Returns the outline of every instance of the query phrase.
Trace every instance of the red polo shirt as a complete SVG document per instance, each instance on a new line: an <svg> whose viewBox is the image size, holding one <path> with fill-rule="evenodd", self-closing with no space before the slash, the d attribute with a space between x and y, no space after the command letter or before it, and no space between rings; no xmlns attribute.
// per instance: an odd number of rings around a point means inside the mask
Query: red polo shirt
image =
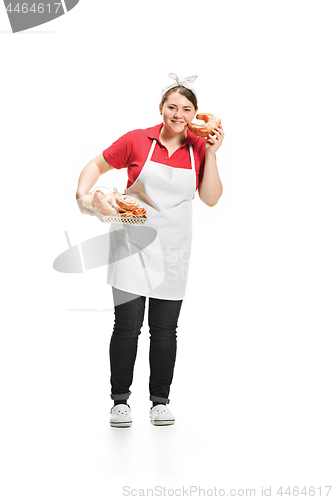
<svg viewBox="0 0 333 500"><path fill-rule="evenodd" d="M197 183L196 187L199 187L203 175L205 160L205 146L206 138L198 137L187 129L187 138L184 144L179 148L169 157L167 149L160 141L159 134L163 123L150 128L134 130L127 133L114 142L110 147L103 151L103 155L106 161L113 167L117 169L123 168L127 168L128 176L127 188L132 185L140 173L147 159L152 143L153 138L157 140L151 161L177 168L182 168L191 169L191 163L188 144L192 144L193 146Z"/></svg>

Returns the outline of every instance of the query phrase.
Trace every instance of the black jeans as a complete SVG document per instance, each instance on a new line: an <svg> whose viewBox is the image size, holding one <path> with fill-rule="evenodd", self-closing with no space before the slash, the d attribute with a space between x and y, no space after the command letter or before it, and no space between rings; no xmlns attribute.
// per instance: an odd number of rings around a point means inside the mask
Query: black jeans
<svg viewBox="0 0 333 500"><path fill-rule="evenodd" d="M148 319L150 338L149 360L150 366L149 391L151 401L166 404L170 402L168 398L173 377L176 356L177 340L176 331L182 300L165 300L149 298ZM115 321L110 343L111 399L116 400L126 400L131 394L130 387L132 383L134 367L137 351L138 339L144 319L146 297L130 294L132 300L114 306ZM112 288L115 304L121 302L116 300L120 293L123 297L126 292Z"/></svg>

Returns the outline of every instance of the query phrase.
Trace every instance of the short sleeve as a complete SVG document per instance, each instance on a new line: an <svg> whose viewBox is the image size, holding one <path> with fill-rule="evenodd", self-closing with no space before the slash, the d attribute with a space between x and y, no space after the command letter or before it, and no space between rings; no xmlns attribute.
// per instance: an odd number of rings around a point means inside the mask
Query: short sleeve
<svg viewBox="0 0 333 500"><path fill-rule="evenodd" d="M108 148L103 151L103 155L106 161L113 167L117 169L126 168L131 162L133 151L133 147L132 134L133 133L129 132L122 136L116 141Z"/></svg>

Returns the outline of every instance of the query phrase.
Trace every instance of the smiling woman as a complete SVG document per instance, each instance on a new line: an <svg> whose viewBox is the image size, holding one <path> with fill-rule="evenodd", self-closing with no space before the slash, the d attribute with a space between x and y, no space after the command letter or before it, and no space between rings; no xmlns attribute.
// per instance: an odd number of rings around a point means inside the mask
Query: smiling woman
<svg viewBox="0 0 333 500"><path fill-rule="evenodd" d="M163 98L160 104L160 112L163 118L163 126L160 133L160 138L169 152L169 157L185 142L187 135L187 124L193 120L197 109L195 100L195 104L179 91L175 92L173 88L168 91L168 96ZM183 87L182 87L187 93L191 92Z"/></svg>
<svg viewBox="0 0 333 500"><path fill-rule="evenodd" d="M109 264L107 281L112 287L114 300L115 322L110 344L111 398L114 402L109 423L114 427L127 427L131 425L131 410L127 402L130 395L138 340L144 318L146 298L149 298L148 320L150 331L150 350L149 355L150 369L149 390L151 403L150 418L153 425L169 425L174 423L175 418L166 406L174 371L177 341L176 333L179 315L186 289L192 236L192 200L197 189L202 202L210 206L216 205L222 193L222 185L217 169L215 153L222 143L224 135L222 127L217 126L207 138L195 136L188 128L198 109L195 91L188 84L195 76L180 82L176 76L174 83L163 90L159 110L164 122L150 128L131 131L121 137L83 169L80 176L76 195L78 199L86 195L97 181L100 175L111 169L127 168L128 178L126 193L136 199L147 212L146 226L154 228L157 235L155 240L148 246L141 250L142 260L135 254ZM119 248L137 248L140 240L131 238L130 231L117 230L110 233L110 250L116 255ZM86 210L79 202L79 207L84 214Z"/></svg>

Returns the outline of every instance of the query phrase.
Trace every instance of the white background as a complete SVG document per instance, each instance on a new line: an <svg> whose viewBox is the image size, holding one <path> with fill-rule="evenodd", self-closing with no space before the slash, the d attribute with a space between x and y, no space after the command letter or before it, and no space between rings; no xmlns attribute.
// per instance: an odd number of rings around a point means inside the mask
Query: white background
<svg viewBox="0 0 333 500"><path fill-rule="evenodd" d="M329 1L251 1L187 2L82 0L71 12L45 25L13 35L4 8L0 8L1 77L2 267L3 311L1 345L1 413L2 497L6 499L122 499L125 484L133 489L161 487L256 488L257 498L263 486L272 486L272 498L278 486L324 486L333 484L332 469L332 298L333 294L332 243L332 26L333 4ZM81 275L56 273L51 264L67 247L64 231L68 232L72 244L107 230L97 219L79 214L74 197L79 173L90 160L128 130L160 124L158 109L161 88L169 83L169 71L182 77L198 74L199 109L220 115L226 136L217 156L224 193L216 207L206 207L196 194L194 202L194 238L188 289L179 321L177 359L169 406L176 418L176 425L158 429L149 422L148 363L149 336L146 322L140 339L131 398L133 425L129 430L109 428L110 397L108 348L113 325L112 293L105 281L106 267ZM125 189L125 171L105 174L99 184Z"/></svg>

